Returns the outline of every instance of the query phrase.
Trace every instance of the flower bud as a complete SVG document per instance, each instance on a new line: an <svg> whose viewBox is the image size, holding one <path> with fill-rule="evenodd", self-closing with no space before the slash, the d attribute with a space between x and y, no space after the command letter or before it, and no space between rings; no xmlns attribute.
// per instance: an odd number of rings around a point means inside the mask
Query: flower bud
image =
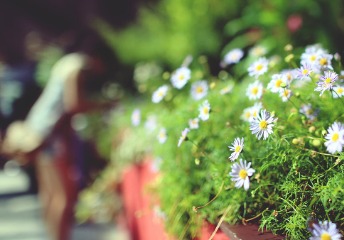
<svg viewBox="0 0 344 240"><path fill-rule="evenodd" d="M341 57L339 53L335 53L334 55L334 59L337 61L340 61L341 59Z"/></svg>
<svg viewBox="0 0 344 240"><path fill-rule="evenodd" d="M293 46L291 44L287 44L284 48L285 51L289 51L293 50Z"/></svg>
<svg viewBox="0 0 344 240"><path fill-rule="evenodd" d="M220 79L224 80L228 78L228 73L227 72L222 70L222 71L219 72L218 77Z"/></svg>
<svg viewBox="0 0 344 240"><path fill-rule="evenodd" d="M285 83L281 83L280 87L282 88L286 88L287 86L287 84Z"/></svg>
<svg viewBox="0 0 344 240"><path fill-rule="evenodd" d="M162 77L164 80L168 80L170 78L171 74L168 72L164 72L162 75Z"/></svg>
<svg viewBox="0 0 344 240"><path fill-rule="evenodd" d="M312 133L316 130L315 126L310 126L308 130L311 134Z"/></svg>
<svg viewBox="0 0 344 240"><path fill-rule="evenodd" d="M289 54L289 55L285 57L285 62L289 63L294 57L294 54Z"/></svg>
<svg viewBox="0 0 344 240"><path fill-rule="evenodd" d="M316 147L319 147L321 145L321 141L319 139L315 139L312 141L312 145Z"/></svg>

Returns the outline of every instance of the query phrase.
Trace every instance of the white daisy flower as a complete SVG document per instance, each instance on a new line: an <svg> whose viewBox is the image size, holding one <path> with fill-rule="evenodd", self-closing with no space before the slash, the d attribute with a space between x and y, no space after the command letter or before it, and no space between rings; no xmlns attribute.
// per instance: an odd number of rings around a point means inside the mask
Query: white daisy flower
<svg viewBox="0 0 344 240"><path fill-rule="evenodd" d="M282 99L283 102L289 101L288 100L291 96L292 95L292 91L290 89L286 88L283 89L282 88L279 92L279 95Z"/></svg>
<svg viewBox="0 0 344 240"><path fill-rule="evenodd" d="M309 65L315 70L319 69L318 68L317 63L320 57L320 53L316 51L313 52L305 53L301 55L301 64L304 65L308 64Z"/></svg>
<svg viewBox="0 0 344 240"><path fill-rule="evenodd" d="M282 90L288 85L288 81L286 77L286 75L282 74L274 74L273 76L272 74L272 79L269 83L267 87L271 92L276 93L280 92Z"/></svg>
<svg viewBox="0 0 344 240"><path fill-rule="evenodd" d="M321 222L320 220L319 224L313 224L313 228L315 228L310 232L312 233L312 237L310 237L310 240L340 240L342 239L342 235L341 235L336 227L336 224L333 223L328 221L325 221Z"/></svg>
<svg viewBox="0 0 344 240"><path fill-rule="evenodd" d="M140 109L135 109L132 114L131 117L131 121L133 126L138 126L140 124L141 118L141 113Z"/></svg>
<svg viewBox="0 0 344 240"><path fill-rule="evenodd" d="M166 142L167 138L166 128L165 130L165 128L161 128L157 136L157 138L159 142L160 143L162 144Z"/></svg>
<svg viewBox="0 0 344 240"><path fill-rule="evenodd" d="M152 98L152 102L155 103L159 103L166 95L168 90L168 86L166 85L164 85L160 87L153 93Z"/></svg>
<svg viewBox="0 0 344 240"><path fill-rule="evenodd" d="M185 67L180 67L172 74L171 81L172 85L176 88L179 89L183 88L191 77L191 72L189 68Z"/></svg>
<svg viewBox="0 0 344 240"><path fill-rule="evenodd" d="M211 108L209 103L208 100L205 100L201 105L199 108L199 118L203 121L207 121L209 118L209 116Z"/></svg>
<svg viewBox="0 0 344 240"><path fill-rule="evenodd" d="M178 145L176 146L180 147L182 143L183 142L187 140L187 135L190 130L189 128L185 128L182 132L180 139L179 137Z"/></svg>
<svg viewBox="0 0 344 240"><path fill-rule="evenodd" d="M318 64L322 70L332 70L333 68L331 64L331 61L333 57L333 55L325 53L321 54L318 60Z"/></svg>
<svg viewBox="0 0 344 240"><path fill-rule="evenodd" d="M193 83L191 87L191 95L194 100L199 100L203 98L207 95L208 91L208 86L207 81L203 80L200 80Z"/></svg>
<svg viewBox="0 0 344 240"><path fill-rule="evenodd" d="M249 66L248 70L249 74L249 76L252 76L257 77L265 73L268 69L268 65L269 63L267 59L263 57L264 58L259 58L259 59Z"/></svg>
<svg viewBox="0 0 344 240"><path fill-rule="evenodd" d="M311 104L302 104L300 109L299 112L304 115L305 115L309 120L314 121L317 116L317 111L314 111Z"/></svg>
<svg viewBox="0 0 344 240"><path fill-rule="evenodd" d="M253 118L251 112L251 107L247 107L249 108L245 108L242 115L241 114L241 119L247 122L253 121L252 120Z"/></svg>
<svg viewBox="0 0 344 240"><path fill-rule="evenodd" d="M320 91L320 96L322 95L325 90L329 90L332 89L333 86L338 77L338 74L334 72L330 71L325 71L323 76L321 76L319 81L317 83L318 86L313 90L318 91Z"/></svg>
<svg viewBox="0 0 344 240"><path fill-rule="evenodd" d="M339 98L344 96L344 86L342 86L338 85L340 86L335 86L333 87L332 96L335 98Z"/></svg>
<svg viewBox="0 0 344 240"><path fill-rule="evenodd" d="M256 100L261 98L263 93L263 87L262 83L257 80L253 83L249 84L247 90L246 89L246 94L250 100Z"/></svg>
<svg viewBox="0 0 344 240"><path fill-rule="evenodd" d="M147 130L152 132L153 131L157 128L158 124L157 125L157 120L155 115L151 115L149 116L148 116L146 121L145 123L145 127Z"/></svg>
<svg viewBox="0 0 344 240"><path fill-rule="evenodd" d="M321 68L319 62L323 54L326 54L326 51L319 46L321 45L311 45L313 46L308 46L305 50L305 51L301 56L301 65L305 65L307 64L311 66L314 72L319 73Z"/></svg>
<svg viewBox="0 0 344 240"><path fill-rule="evenodd" d="M234 84L229 84L231 85L226 86L220 90L220 94L223 95L227 94L231 92L234 86Z"/></svg>
<svg viewBox="0 0 344 240"><path fill-rule="evenodd" d="M244 138L235 138L233 144L232 142L232 146L228 146L228 148L232 151L234 152L230 155L229 159L232 161L236 160L243 149L244 145Z"/></svg>
<svg viewBox="0 0 344 240"><path fill-rule="evenodd" d="M230 51L224 56L224 60L223 60L226 65L234 64L239 62L242 58L244 54L244 53L241 49L237 48L235 49L234 49Z"/></svg>
<svg viewBox="0 0 344 240"><path fill-rule="evenodd" d="M297 77L297 70L295 69L284 69L286 70L282 70L281 73L282 74L284 75L287 80L288 84L290 85L292 81L296 79Z"/></svg>
<svg viewBox="0 0 344 240"><path fill-rule="evenodd" d="M190 129L198 129L199 127L199 118L193 118L195 119L190 119L189 121L189 125Z"/></svg>
<svg viewBox="0 0 344 240"><path fill-rule="evenodd" d="M275 117L269 113L271 112L269 112L264 109L260 111L260 112L256 118L254 118L250 125L250 129L252 132L252 134L255 134L259 141L263 136L263 140L266 140L268 136L272 133L273 133L272 127L274 126L274 122L277 121L277 118L273 118Z"/></svg>
<svg viewBox="0 0 344 240"><path fill-rule="evenodd" d="M302 80L302 79L306 79L308 80L310 76L310 75L312 72L313 71L311 65L310 65L307 63L303 64L298 70L297 68L298 73L297 77Z"/></svg>
<svg viewBox="0 0 344 240"><path fill-rule="evenodd" d="M301 56L301 64L309 64L312 68L315 73L320 73L320 71L329 70L333 70L333 68L331 62L334 56L332 54L328 54L328 52L319 45L313 45L308 47L307 47L305 51Z"/></svg>
<svg viewBox="0 0 344 240"><path fill-rule="evenodd" d="M239 188L243 186L246 191L249 189L250 181L249 182L249 177L252 176L255 171L253 168L250 168L251 164L251 162L247 163L245 159L244 162L241 158L239 162L240 163L234 163L232 166L232 170L229 174L231 177L232 181L236 182L235 185L236 188Z"/></svg>
<svg viewBox="0 0 344 240"><path fill-rule="evenodd" d="M259 113L262 108L263 107L261 102L256 102L251 108L251 113L252 117L251 121L258 116Z"/></svg>
<svg viewBox="0 0 344 240"><path fill-rule="evenodd" d="M250 51L250 55L254 56L255 57L259 57L263 56L267 53L267 49L265 47L261 46L258 45L258 46L253 47Z"/></svg>
<svg viewBox="0 0 344 240"><path fill-rule="evenodd" d="M327 151L332 154L336 153L337 152L342 152L343 147L344 143L344 126L343 124L338 122L334 122L329 128L327 131L328 132L324 139L328 140L325 142L325 146L327 147Z"/></svg>
<svg viewBox="0 0 344 240"><path fill-rule="evenodd" d="M244 121L249 122L254 121L252 120L258 116L258 114L262 108L262 103L260 102L258 102L254 104L254 106L244 109L244 111L241 117Z"/></svg>

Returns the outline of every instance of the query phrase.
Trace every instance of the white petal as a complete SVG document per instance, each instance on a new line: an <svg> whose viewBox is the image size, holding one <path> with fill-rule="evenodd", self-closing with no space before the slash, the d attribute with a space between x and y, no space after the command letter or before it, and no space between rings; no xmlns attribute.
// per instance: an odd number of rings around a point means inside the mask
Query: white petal
<svg viewBox="0 0 344 240"><path fill-rule="evenodd" d="M247 191L249 188L249 179L247 176L244 181L244 189Z"/></svg>

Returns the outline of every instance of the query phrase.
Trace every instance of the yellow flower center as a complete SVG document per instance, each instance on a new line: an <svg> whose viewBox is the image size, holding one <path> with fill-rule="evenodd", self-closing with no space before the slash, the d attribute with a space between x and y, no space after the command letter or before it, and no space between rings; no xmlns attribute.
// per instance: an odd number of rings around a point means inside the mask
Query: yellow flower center
<svg viewBox="0 0 344 240"><path fill-rule="evenodd" d="M164 96L163 95L163 92L161 91L159 91L157 95L160 97Z"/></svg>
<svg viewBox="0 0 344 240"><path fill-rule="evenodd" d="M239 176L241 179L245 179L248 175L246 170L245 169L241 169L239 172Z"/></svg>
<svg viewBox="0 0 344 240"><path fill-rule="evenodd" d="M307 69L303 69L302 72L303 75L307 75L309 72L309 70Z"/></svg>
<svg viewBox="0 0 344 240"><path fill-rule="evenodd" d="M260 56L264 54L264 49L260 47L257 47L252 50L252 54L255 56Z"/></svg>
<svg viewBox="0 0 344 240"><path fill-rule="evenodd" d="M253 95L257 95L258 91L258 87L253 87L255 88L252 88L251 92Z"/></svg>
<svg viewBox="0 0 344 240"><path fill-rule="evenodd" d="M290 81L292 79L292 75L289 73L287 74L286 75L288 80Z"/></svg>
<svg viewBox="0 0 344 240"><path fill-rule="evenodd" d="M206 114L210 113L209 112L209 109L206 107L203 108L203 113Z"/></svg>
<svg viewBox="0 0 344 240"><path fill-rule="evenodd" d="M328 77L328 78L325 79L325 83L329 84L330 82L331 84L332 79Z"/></svg>
<svg viewBox="0 0 344 240"><path fill-rule="evenodd" d="M238 53L233 53L231 57L232 62L233 61L236 61L239 57Z"/></svg>
<svg viewBox="0 0 344 240"><path fill-rule="evenodd" d="M321 58L323 59L319 59L321 60L319 61L322 66L326 65L327 63L327 59L325 58Z"/></svg>
<svg viewBox="0 0 344 240"><path fill-rule="evenodd" d="M325 233L324 232L321 236L321 240L331 240L332 239L330 235L331 234Z"/></svg>
<svg viewBox="0 0 344 240"><path fill-rule="evenodd" d="M263 121L260 121L259 125L260 129L266 129L268 124L265 120L261 120Z"/></svg>
<svg viewBox="0 0 344 240"><path fill-rule="evenodd" d="M310 57L310 61L315 61L316 59L316 55L313 55Z"/></svg>
<svg viewBox="0 0 344 240"><path fill-rule="evenodd" d="M203 91L203 87L199 86L196 88L196 92L198 93L202 93Z"/></svg>
<svg viewBox="0 0 344 240"><path fill-rule="evenodd" d="M339 134L338 133L334 133L332 136L331 140L335 142L339 139Z"/></svg>
<svg viewBox="0 0 344 240"><path fill-rule="evenodd" d="M239 145L235 147L235 152L240 152L241 150L241 145L240 147Z"/></svg>
<svg viewBox="0 0 344 240"><path fill-rule="evenodd" d="M181 73L178 77L178 78L180 81L184 80L185 76L182 74Z"/></svg>
<svg viewBox="0 0 344 240"><path fill-rule="evenodd" d="M246 118L250 118L251 114L250 112L246 112L245 115Z"/></svg>
<svg viewBox="0 0 344 240"><path fill-rule="evenodd" d="M278 79L275 84L276 87L280 87L283 81L280 79Z"/></svg>
<svg viewBox="0 0 344 240"><path fill-rule="evenodd" d="M252 113L253 117L257 117L257 111L255 111Z"/></svg>
<svg viewBox="0 0 344 240"><path fill-rule="evenodd" d="M263 69L263 65L262 64L258 64L256 67L256 71L261 71Z"/></svg>
<svg viewBox="0 0 344 240"><path fill-rule="evenodd" d="M338 94L342 94L344 91L344 89L342 88L338 88L337 91Z"/></svg>
<svg viewBox="0 0 344 240"><path fill-rule="evenodd" d="M289 93L289 92L286 88L283 92L283 96L286 97L288 97Z"/></svg>

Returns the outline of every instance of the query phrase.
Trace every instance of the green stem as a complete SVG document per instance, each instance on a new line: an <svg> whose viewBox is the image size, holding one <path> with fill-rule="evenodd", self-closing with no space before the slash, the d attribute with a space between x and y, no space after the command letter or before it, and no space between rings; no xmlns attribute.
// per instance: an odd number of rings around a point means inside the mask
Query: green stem
<svg viewBox="0 0 344 240"><path fill-rule="evenodd" d="M297 110L298 108L295 103L290 99L292 98L288 98L288 100Z"/></svg>
<svg viewBox="0 0 344 240"><path fill-rule="evenodd" d="M334 99L334 97L332 93L333 91L335 93L342 103L344 106L344 101L343 100L335 90L331 89L330 90L331 94Z"/></svg>
<svg viewBox="0 0 344 240"><path fill-rule="evenodd" d="M223 190L224 182L223 180L222 183L218 192L215 197L213 197L210 201L205 204L201 206L196 206L198 207L194 206L193 209L196 213L199 209L200 209L205 207L212 203L219 195L222 191Z"/></svg>
<svg viewBox="0 0 344 240"><path fill-rule="evenodd" d="M316 153L322 155L326 156L339 157L336 155L330 154L316 151L311 149L305 148L300 148L300 149Z"/></svg>
<svg viewBox="0 0 344 240"><path fill-rule="evenodd" d="M257 215L249 219L247 219L243 218L242 221L242 222L245 226L248 222L258 218L259 217L265 212L270 209L266 208L266 209Z"/></svg>

